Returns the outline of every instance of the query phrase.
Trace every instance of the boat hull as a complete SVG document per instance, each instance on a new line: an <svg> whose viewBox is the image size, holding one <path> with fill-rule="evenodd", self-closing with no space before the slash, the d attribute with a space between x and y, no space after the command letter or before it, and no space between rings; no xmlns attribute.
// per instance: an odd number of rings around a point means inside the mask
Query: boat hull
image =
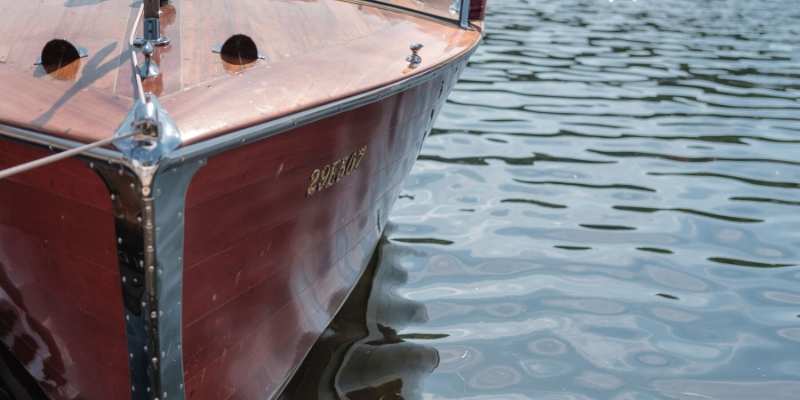
<svg viewBox="0 0 800 400"><path fill-rule="evenodd" d="M435 118L467 60L466 54L439 68L372 92L357 101L321 106L315 118L279 132L258 133L232 145L208 146L201 142L186 149L186 166L175 160L153 177L153 197L138 198L145 186L129 168L88 159L61 162L0 183L0 339L51 399L150 398L151 387L170 394L168 398L211 399L262 399L276 396L346 299L367 264L385 226L389 212ZM42 156L47 150L5 139L0 141L0 168Z"/></svg>
<svg viewBox="0 0 800 400"><path fill-rule="evenodd" d="M0 180L0 341L28 371L50 399L120 399L129 397L128 359L117 255L115 224L109 192L103 180L82 161L71 159L4 180ZM48 151L18 142L0 140L0 169L46 155Z"/></svg>
<svg viewBox="0 0 800 400"><path fill-rule="evenodd" d="M187 195L183 331L187 399L264 399L275 395L296 369L354 287L377 244L393 204L435 118L466 60L462 59L441 69L426 81L394 95L217 156L195 175ZM333 167L327 180L315 175L316 170L324 177L326 166L335 165L338 160L346 160Z"/></svg>

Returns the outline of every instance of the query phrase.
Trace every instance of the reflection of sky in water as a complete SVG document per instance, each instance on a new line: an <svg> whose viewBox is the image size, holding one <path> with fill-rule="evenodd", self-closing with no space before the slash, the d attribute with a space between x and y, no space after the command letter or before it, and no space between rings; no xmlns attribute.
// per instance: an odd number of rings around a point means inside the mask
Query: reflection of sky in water
<svg viewBox="0 0 800 400"><path fill-rule="evenodd" d="M566 0L538 1L499 0L489 3L488 36L443 111L393 213L381 262L408 271L408 282L395 288L398 295L426 306L428 318L400 329L400 334L438 334L442 338L418 341L439 350L440 364L418 392L423 399L795 399L800 391L800 268L800 66L800 8L791 0L698 2L686 0L622 2Z"/></svg>

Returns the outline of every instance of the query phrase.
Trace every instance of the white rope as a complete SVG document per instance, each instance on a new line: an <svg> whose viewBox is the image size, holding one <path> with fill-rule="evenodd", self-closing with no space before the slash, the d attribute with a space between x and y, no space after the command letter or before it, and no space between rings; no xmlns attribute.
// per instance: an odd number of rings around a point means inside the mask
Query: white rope
<svg viewBox="0 0 800 400"><path fill-rule="evenodd" d="M135 135L139 132L132 132L119 136L106 138L95 142L70 149L59 153L22 164L9 168L0 171L0 180L7 178L14 175L32 170L65 159L84 153L92 149L110 144L115 140L127 138Z"/></svg>

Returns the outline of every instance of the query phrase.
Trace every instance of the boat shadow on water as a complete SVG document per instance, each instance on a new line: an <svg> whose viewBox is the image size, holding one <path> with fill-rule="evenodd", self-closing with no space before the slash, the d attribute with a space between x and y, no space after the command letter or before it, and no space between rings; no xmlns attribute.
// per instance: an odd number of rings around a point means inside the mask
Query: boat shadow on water
<svg viewBox="0 0 800 400"><path fill-rule="evenodd" d="M406 325L423 323L428 320L427 308L421 303L406 299L397 294L397 289L407 282L408 274L391 260L382 258L379 246L360 280L336 317L315 344L305 361L279 398L281 400L314 400L343 399L350 400L373 399L420 399L423 380L438 367L440 358L438 351L433 347L419 344L416 340L420 334L398 334Z"/></svg>

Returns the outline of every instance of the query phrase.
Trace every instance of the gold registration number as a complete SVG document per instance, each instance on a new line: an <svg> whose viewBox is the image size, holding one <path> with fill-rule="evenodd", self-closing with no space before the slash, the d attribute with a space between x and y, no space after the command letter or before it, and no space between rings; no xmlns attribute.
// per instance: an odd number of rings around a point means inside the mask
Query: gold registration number
<svg viewBox="0 0 800 400"><path fill-rule="evenodd" d="M315 169L310 176L310 182L307 189L307 196L311 196L317 193L325 190L331 187L337 183L343 178L349 175L358 168L365 155L368 147L364 146L341 159L337 160L320 168Z"/></svg>

